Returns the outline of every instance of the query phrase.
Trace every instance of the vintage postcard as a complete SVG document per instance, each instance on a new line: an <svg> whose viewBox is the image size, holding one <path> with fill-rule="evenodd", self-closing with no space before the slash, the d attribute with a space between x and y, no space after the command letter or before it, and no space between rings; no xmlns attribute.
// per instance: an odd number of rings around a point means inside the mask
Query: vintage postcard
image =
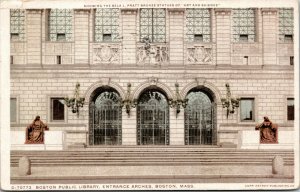
<svg viewBox="0 0 300 192"><path fill-rule="evenodd" d="M94 0L11 0L1 0L0 5L0 24L1 164L1 190L25 191L30 190L231 190L286 190L299 188L299 19L298 1L292 0L224 1L186 0L178 1L164 0L140 1Z"/></svg>

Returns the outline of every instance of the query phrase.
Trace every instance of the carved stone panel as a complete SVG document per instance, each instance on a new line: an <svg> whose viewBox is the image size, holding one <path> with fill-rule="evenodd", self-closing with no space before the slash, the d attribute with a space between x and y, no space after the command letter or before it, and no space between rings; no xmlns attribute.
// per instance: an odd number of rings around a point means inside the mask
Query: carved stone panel
<svg viewBox="0 0 300 192"><path fill-rule="evenodd" d="M102 44L94 44L93 47L93 64L102 64L119 63L120 61L120 45L118 44L104 44L100 43Z"/></svg>
<svg viewBox="0 0 300 192"><path fill-rule="evenodd" d="M210 45L191 45L187 47L187 53L186 60L188 64L211 64L213 63L213 59L212 48Z"/></svg>
<svg viewBox="0 0 300 192"><path fill-rule="evenodd" d="M167 45L158 43L152 44L148 43L150 44L144 43L146 44L142 44L138 45L137 52L137 64L145 64L156 65L160 65L164 63L168 63L169 61L169 51Z"/></svg>

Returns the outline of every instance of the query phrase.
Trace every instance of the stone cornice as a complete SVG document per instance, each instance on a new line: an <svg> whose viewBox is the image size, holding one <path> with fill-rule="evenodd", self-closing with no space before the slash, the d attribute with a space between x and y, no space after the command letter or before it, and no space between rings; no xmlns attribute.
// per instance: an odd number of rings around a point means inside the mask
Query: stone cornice
<svg viewBox="0 0 300 192"><path fill-rule="evenodd" d="M43 10L44 9L27 9L25 10L29 13L32 13L41 14Z"/></svg>
<svg viewBox="0 0 300 192"><path fill-rule="evenodd" d="M90 12L92 10L90 9L74 9L74 12L80 14L85 14Z"/></svg>
<svg viewBox="0 0 300 192"><path fill-rule="evenodd" d="M121 9L121 14L126 15L135 15L137 13L138 9L136 8L123 8L125 9Z"/></svg>
<svg viewBox="0 0 300 192"><path fill-rule="evenodd" d="M171 13L169 14L176 15L183 15L185 11L185 9L183 8L171 8L167 10Z"/></svg>
<svg viewBox="0 0 300 192"><path fill-rule="evenodd" d="M217 8L215 9L214 10L216 15L230 15L231 13L231 9L227 8Z"/></svg>
<svg viewBox="0 0 300 192"><path fill-rule="evenodd" d="M263 15L276 15L278 10L279 9L273 8L262 8L261 11Z"/></svg>

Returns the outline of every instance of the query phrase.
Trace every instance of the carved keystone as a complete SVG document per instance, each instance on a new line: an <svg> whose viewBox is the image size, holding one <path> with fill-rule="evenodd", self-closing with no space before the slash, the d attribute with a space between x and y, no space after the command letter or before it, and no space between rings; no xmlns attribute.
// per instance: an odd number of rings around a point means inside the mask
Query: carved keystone
<svg viewBox="0 0 300 192"><path fill-rule="evenodd" d="M19 163L19 167L18 172L20 176L24 176L32 174L31 173L31 163L30 159L26 156L24 156L20 158Z"/></svg>
<svg viewBox="0 0 300 192"><path fill-rule="evenodd" d="M284 173L284 161L282 157L277 155L277 157L276 155L272 161L272 173L274 174L283 175Z"/></svg>

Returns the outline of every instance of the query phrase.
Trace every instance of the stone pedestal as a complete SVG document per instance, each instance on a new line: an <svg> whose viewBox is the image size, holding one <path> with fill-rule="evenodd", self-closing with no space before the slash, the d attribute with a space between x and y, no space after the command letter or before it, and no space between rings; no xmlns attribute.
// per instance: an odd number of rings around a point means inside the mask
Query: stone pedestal
<svg viewBox="0 0 300 192"><path fill-rule="evenodd" d="M31 163L30 159L26 156L24 156L20 158L19 163L19 167L18 171L20 176L24 176L32 174L31 173Z"/></svg>
<svg viewBox="0 0 300 192"><path fill-rule="evenodd" d="M284 174L284 161L282 157L280 156L275 156L273 160L272 161L272 172L273 174L282 175Z"/></svg>

